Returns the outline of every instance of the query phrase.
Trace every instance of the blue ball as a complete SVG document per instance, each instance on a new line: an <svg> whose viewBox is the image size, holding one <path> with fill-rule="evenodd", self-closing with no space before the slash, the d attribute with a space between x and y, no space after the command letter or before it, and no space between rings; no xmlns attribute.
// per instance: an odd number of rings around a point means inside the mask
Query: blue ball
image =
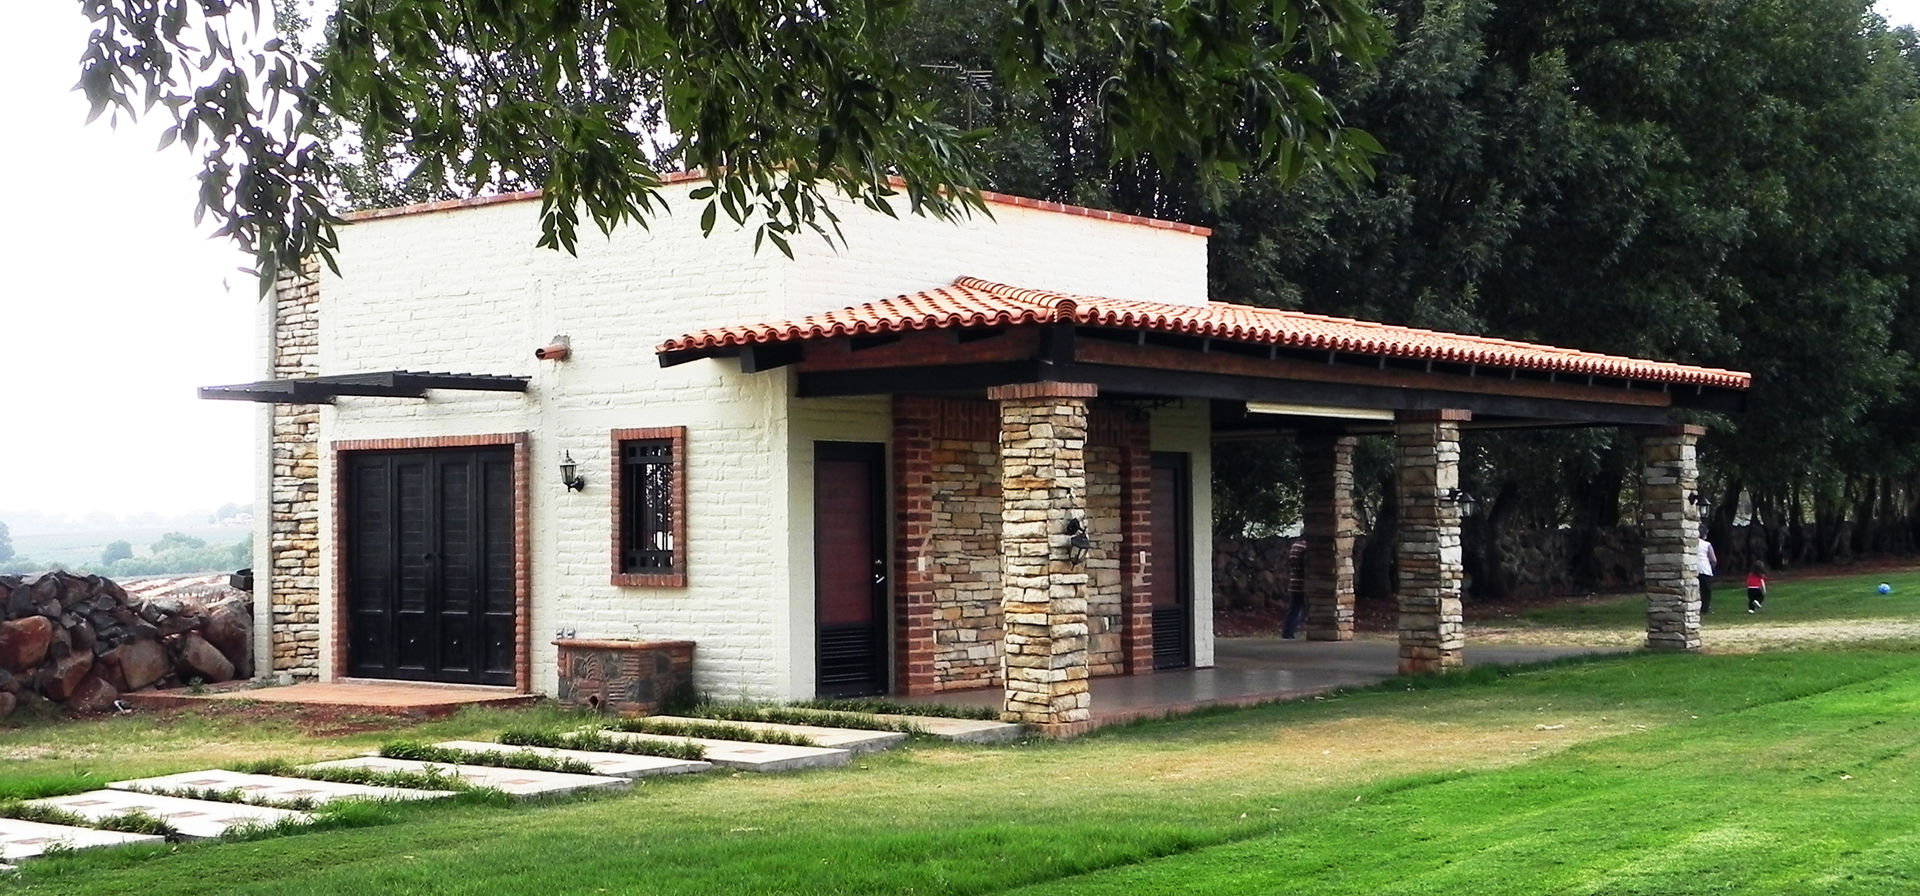
<svg viewBox="0 0 1920 896"><path fill-rule="evenodd" d="M1881 583L1877 589L1878 593L1882 595L1890 594L1892 591L1891 585L1887 583Z"/></svg>

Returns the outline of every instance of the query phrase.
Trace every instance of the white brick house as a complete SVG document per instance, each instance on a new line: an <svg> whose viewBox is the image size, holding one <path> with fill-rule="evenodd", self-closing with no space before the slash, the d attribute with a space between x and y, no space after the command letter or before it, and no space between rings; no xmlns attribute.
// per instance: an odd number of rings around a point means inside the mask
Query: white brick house
<svg viewBox="0 0 1920 896"><path fill-rule="evenodd" d="M524 196L364 213L342 232L341 275L285 282L263 309L266 380L202 393L267 402L257 574L262 651L274 670L321 678L373 677L494 684L551 694L562 682L552 638L694 642L694 687L712 696L790 699L842 692L928 693L954 688L1005 687L1009 714L1051 726L1085 721L1088 677L1211 663L1209 443L1219 430L1257 420L1332 439L1383 414L1446 437L1465 418L1663 424L1674 407L1723 404L1745 387L1744 375L1207 302L1205 229L997 196L992 215L957 225L840 208L845 247L798 239L792 260L730 232L701 237L683 181L664 188L674 214L581 243L578 258L534 247L536 214ZM1309 635L1351 637L1350 529L1341 510L1308 533L1324 541ZM1441 574L1430 635L1402 653L1444 664L1458 626L1458 580ZM1443 449L1438 476L1414 477L1437 508L1455 472ZM1440 541L1439 566L1458 570L1458 546ZM578 489L561 481L564 459L576 463ZM1071 521L1085 522L1084 549L1072 546ZM1326 493L1327 508L1346 507L1344 487ZM569 351L536 358L559 335Z"/></svg>

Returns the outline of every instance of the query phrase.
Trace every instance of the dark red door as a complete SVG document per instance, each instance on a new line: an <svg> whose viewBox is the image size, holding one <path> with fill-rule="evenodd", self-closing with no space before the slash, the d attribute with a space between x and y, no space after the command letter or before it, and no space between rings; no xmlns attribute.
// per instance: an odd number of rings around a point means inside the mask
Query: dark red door
<svg viewBox="0 0 1920 896"><path fill-rule="evenodd" d="M346 476L346 576L348 671L354 676L501 685L514 685L515 625L513 483L511 448L358 452L343 456Z"/></svg>
<svg viewBox="0 0 1920 896"><path fill-rule="evenodd" d="M878 444L816 442L815 494L817 653L817 690L824 697L880 694L887 692L886 609L888 591L883 503L883 448Z"/></svg>
<svg viewBox="0 0 1920 896"><path fill-rule="evenodd" d="M1186 455L1155 453L1151 465L1151 585L1154 665L1156 669L1185 667L1191 663L1192 608L1190 568L1191 544L1189 535L1190 505L1188 466Z"/></svg>

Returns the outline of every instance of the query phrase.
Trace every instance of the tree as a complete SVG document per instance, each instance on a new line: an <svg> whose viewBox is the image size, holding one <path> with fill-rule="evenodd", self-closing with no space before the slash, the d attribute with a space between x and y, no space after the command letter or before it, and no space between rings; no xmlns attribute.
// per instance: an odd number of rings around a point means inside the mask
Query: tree
<svg viewBox="0 0 1920 896"><path fill-rule="evenodd" d="M15 549L11 541L10 531L4 522L0 522L0 562L5 562L12 559L15 555Z"/></svg>
<svg viewBox="0 0 1920 896"><path fill-rule="evenodd" d="M166 533L156 542L151 546L152 554L164 554L169 552L199 550L206 547L206 540L175 531Z"/></svg>
<svg viewBox="0 0 1920 896"><path fill-rule="evenodd" d="M338 115L372 148L402 146L417 163L407 180L480 191L515 178L533 178L543 190L541 245L573 250L582 210L603 231L656 213L661 173L673 162L704 171L702 227L712 229L721 211L781 248L802 229L828 235L834 223L822 193L834 191L890 214L900 193L911 211L950 218L981 210L978 138L942 120L914 94L937 74L918 67L895 43L919 8L914 0L784 4L759 0L505 0L343 0L323 52L311 57L259 29L264 0L96 0L85 7L95 26L79 80L95 111L134 115L163 108L175 123L169 132L202 157L200 210L255 253L264 285L278 268L336 247L329 193L337 184L322 123ZM1070 77L1066 61L1094 57L1110 61L1091 108L1107 130L1111 159L1151 158L1160 167L1229 181L1248 170L1364 172L1370 141L1349 131L1303 67L1337 61L1368 62L1379 50L1379 29L1361 0L1233 0L1177 5L1144 0L1022 0L998 9L981 33L1006 35L991 57L997 79L1041 91ZM658 128L678 138L669 160L648 148Z"/></svg>
<svg viewBox="0 0 1920 896"><path fill-rule="evenodd" d="M132 558L134 554L131 544L125 540L117 540L108 544L103 552L101 561L103 565L111 565L118 561Z"/></svg>

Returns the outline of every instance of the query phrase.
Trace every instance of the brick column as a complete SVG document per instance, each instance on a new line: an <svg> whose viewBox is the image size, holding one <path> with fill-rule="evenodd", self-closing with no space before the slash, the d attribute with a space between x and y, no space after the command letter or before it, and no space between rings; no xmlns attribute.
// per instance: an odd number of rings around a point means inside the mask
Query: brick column
<svg viewBox="0 0 1920 896"><path fill-rule="evenodd" d="M1356 437L1317 433L1303 435L1301 442L1301 468L1303 480L1303 536L1307 543L1306 574L1307 613L1305 623L1306 636L1311 640L1352 641L1355 631L1355 580L1353 550L1357 525L1352 509L1353 479L1353 453L1357 441Z"/></svg>
<svg viewBox="0 0 1920 896"><path fill-rule="evenodd" d="M1461 507L1447 495L1459 485L1459 424L1470 418L1470 411L1452 410L1400 412L1394 421L1398 457L1397 494L1399 513L1399 544L1396 556L1399 576L1399 673L1424 675L1462 666L1464 641L1461 602L1464 574L1460 536Z"/></svg>
<svg viewBox="0 0 1920 896"><path fill-rule="evenodd" d="M893 565L895 610L895 687L901 696L918 696L937 692L934 670L934 633L933 614L936 597L929 553L933 530L932 422L938 403L932 399L896 395L893 400L892 458L893 463L895 532Z"/></svg>
<svg viewBox="0 0 1920 896"><path fill-rule="evenodd" d="M1696 440L1705 432L1704 426L1682 425L1645 431L1641 434L1642 474L1642 524L1647 534L1644 551L1644 577L1648 595L1646 645L1651 649L1694 650L1701 648L1700 608L1696 561L1699 533L1698 508L1686 499L1697 490Z"/></svg>
<svg viewBox="0 0 1920 896"><path fill-rule="evenodd" d="M1087 595L1089 575L1069 558L1064 525L1069 518L1084 515L1087 400L1098 393L1091 384L1040 383L995 387L988 396L999 403L1001 434L1004 657L1004 719L1033 725L1048 736L1069 736L1085 729L1089 722Z"/></svg>
<svg viewBox="0 0 1920 896"><path fill-rule="evenodd" d="M321 554L319 536L320 483L319 462L319 405L273 404L271 414L270 462L271 466L270 505L267 509L269 570L265 570L270 604L269 656L257 665L257 675L286 671L299 678L317 678L320 672L319 582ZM318 376L319 292L317 261L308 260L296 271L283 272L275 285L270 363L272 379Z"/></svg>

